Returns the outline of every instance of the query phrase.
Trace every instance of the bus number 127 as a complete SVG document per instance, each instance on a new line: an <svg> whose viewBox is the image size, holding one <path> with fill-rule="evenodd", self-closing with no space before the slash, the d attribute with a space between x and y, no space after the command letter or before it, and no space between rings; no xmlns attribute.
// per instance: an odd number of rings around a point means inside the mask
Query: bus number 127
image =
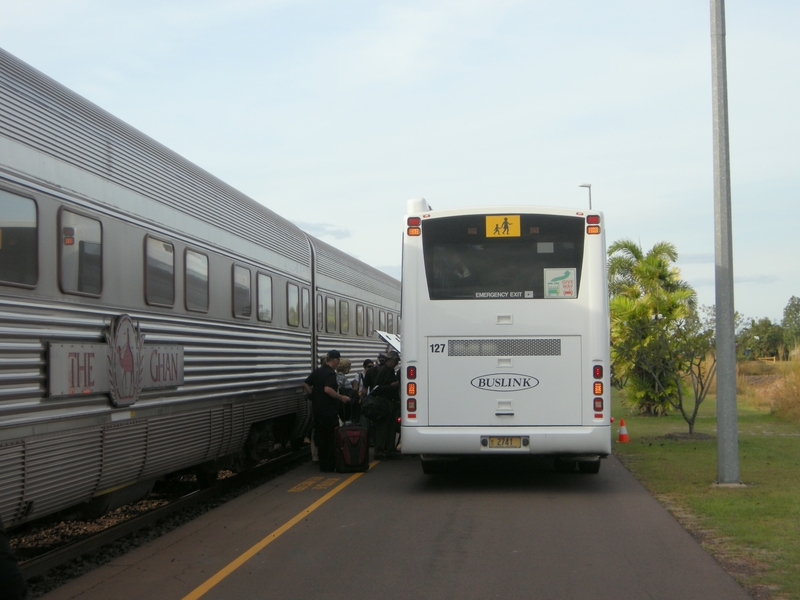
<svg viewBox="0 0 800 600"><path fill-rule="evenodd" d="M430 348L432 353L444 353L445 349L445 344L441 343L433 343L435 344L430 344Z"/></svg>

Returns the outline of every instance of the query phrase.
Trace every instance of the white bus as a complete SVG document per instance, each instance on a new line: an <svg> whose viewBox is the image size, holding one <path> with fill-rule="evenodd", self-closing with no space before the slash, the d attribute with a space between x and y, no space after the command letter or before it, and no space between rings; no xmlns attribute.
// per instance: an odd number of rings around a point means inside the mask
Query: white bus
<svg viewBox="0 0 800 600"><path fill-rule="evenodd" d="M439 472L447 460L465 455L541 455L554 457L556 470L598 473L601 459L611 453L609 366L609 318L603 213L561 208L506 206L433 211L423 199L408 201L403 248L402 305L403 324L402 453L420 454L425 473Z"/></svg>

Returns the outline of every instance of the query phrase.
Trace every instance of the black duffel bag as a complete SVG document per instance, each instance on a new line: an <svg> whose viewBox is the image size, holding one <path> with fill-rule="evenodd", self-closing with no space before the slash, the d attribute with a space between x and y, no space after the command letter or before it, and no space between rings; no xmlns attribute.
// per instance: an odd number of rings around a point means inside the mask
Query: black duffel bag
<svg viewBox="0 0 800 600"><path fill-rule="evenodd" d="M389 418L392 413L392 401L386 398L369 394L362 399L361 413L373 422L380 422Z"/></svg>

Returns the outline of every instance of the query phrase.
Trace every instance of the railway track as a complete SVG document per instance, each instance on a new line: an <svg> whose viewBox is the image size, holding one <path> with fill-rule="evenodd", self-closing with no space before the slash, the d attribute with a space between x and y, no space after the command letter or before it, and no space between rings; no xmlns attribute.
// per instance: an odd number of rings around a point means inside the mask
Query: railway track
<svg viewBox="0 0 800 600"><path fill-rule="evenodd" d="M27 560L21 561L19 566L29 586L29 598L34 598L47 592L70 580L171 530L209 510L267 481L286 470L306 460L310 454L310 447L305 447L296 452L292 452L264 462L248 470L219 481L214 485L205 489L194 490L164 505L72 542Z"/></svg>

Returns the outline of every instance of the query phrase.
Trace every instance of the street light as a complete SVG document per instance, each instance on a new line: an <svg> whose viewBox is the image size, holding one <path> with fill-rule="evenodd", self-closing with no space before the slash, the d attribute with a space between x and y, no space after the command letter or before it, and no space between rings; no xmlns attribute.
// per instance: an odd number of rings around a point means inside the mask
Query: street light
<svg viewBox="0 0 800 600"><path fill-rule="evenodd" d="M589 193L589 210L592 210L591 189L591 184L580 184L579 187L586 188L588 189Z"/></svg>

